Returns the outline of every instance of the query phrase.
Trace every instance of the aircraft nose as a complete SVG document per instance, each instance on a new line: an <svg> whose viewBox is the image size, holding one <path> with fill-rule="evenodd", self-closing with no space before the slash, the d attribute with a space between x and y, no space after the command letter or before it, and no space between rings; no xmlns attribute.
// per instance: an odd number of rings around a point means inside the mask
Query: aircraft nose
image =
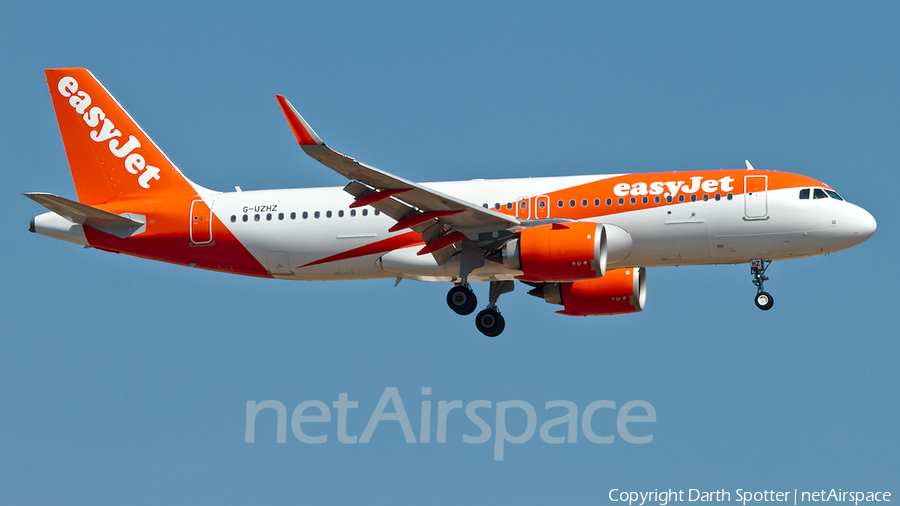
<svg viewBox="0 0 900 506"><path fill-rule="evenodd" d="M860 229L860 234L866 239L872 236L876 230L877 226L876 220L870 213L863 209L860 209L862 215Z"/></svg>
<svg viewBox="0 0 900 506"><path fill-rule="evenodd" d="M856 207L852 220L853 224L852 228L854 236L858 239L858 243L863 242L872 236L876 230L877 226L875 218L868 212L864 209Z"/></svg>

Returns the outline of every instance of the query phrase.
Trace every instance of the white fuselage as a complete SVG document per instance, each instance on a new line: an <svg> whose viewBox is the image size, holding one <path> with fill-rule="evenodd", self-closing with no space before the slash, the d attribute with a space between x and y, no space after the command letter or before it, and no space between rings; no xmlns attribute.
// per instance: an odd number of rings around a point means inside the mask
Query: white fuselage
<svg viewBox="0 0 900 506"><path fill-rule="evenodd" d="M756 258L778 260L826 254L851 247L867 239L874 230L874 220L864 209L837 199L800 200L796 188L766 191L761 202L750 202L747 195L680 203L649 209L633 209L627 199L623 206L614 201L609 210L604 197L599 204L605 214L587 220L614 226L627 233L631 243L626 252L610 258L610 268L739 263ZM409 232L387 232L396 221L369 208L351 210L353 197L336 187L216 193L204 196L215 214L250 253L274 275L283 279L318 280L408 277L425 280L450 281L458 272L458 265L451 261L439 266L430 255L416 256L417 247L355 255L313 265L309 264ZM521 210L519 199L615 176L570 176L562 177L424 183L425 187L494 209L497 203L505 211L509 202L522 219L537 218L537 197L531 197ZM520 273L492 261L471 274L470 280L512 279ZM547 202L540 218L566 218L567 203L560 209L555 202ZM594 206L594 195L584 195L589 207Z"/></svg>

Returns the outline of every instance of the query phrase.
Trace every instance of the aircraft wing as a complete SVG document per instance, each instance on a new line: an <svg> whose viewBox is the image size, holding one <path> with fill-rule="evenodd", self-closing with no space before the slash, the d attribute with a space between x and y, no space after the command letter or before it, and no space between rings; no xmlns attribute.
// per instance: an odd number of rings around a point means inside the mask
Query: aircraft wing
<svg viewBox="0 0 900 506"><path fill-rule="evenodd" d="M391 231L410 228L420 233L427 244L419 254L435 252L458 243L465 238L475 240L479 233L504 230L521 224L518 219L436 191L367 165L333 150L325 144L284 96L275 95L299 144L307 154L351 181L344 189L357 199L351 207L370 205L398 221Z"/></svg>

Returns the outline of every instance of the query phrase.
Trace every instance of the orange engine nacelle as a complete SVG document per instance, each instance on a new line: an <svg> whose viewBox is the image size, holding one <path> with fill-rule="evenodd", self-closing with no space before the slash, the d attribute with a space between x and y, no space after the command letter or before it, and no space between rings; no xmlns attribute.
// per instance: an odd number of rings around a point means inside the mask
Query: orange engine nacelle
<svg viewBox="0 0 900 506"><path fill-rule="evenodd" d="M579 316L625 314L639 312L644 308L646 297L646 276L644 268L624 268L609 271L603 278L563 283L545 283L528 292L531 295L544 298L548 303L563 305L564 309L556 313L567 315Z"/></svg>
<svg viewBox="0 0 900 506"><path fill-rule="evenodd" d="M524 272L517 278L523 281L548 282L558 282L587 280L602 277L606 270L608 251L606 232L603 225L589 222L571 222L571 223L544 225L520 230L517 237L507 242L503 251L503 262L505 266Z"/></svg>

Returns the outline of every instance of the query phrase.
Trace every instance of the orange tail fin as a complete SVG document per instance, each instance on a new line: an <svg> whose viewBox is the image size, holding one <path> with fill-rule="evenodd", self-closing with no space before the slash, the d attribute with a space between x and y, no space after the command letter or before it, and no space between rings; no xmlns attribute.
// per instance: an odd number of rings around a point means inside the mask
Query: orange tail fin
<svg viewBox="0 0 900 506"><path fill-rule="evenodd" d="M186 179L175 166L105 88L87 69L79 68L45 70L51 95L79 201L91 205L129 198L180 195L190 196L204 190Z"/></svg>

